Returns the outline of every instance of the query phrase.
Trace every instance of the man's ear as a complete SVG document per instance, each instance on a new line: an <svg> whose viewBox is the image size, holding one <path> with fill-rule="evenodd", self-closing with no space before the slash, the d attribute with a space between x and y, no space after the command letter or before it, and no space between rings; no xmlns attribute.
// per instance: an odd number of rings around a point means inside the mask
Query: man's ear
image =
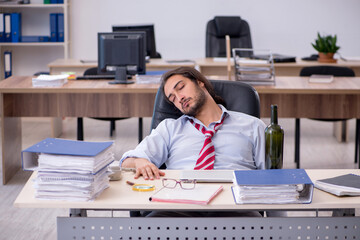
<svg viewBox="0 0 360 240"><path fill-rule="evenodd" d="M202 81L198 80L197 81L198 85L203 88L205 87L204 83Z"/></svg>

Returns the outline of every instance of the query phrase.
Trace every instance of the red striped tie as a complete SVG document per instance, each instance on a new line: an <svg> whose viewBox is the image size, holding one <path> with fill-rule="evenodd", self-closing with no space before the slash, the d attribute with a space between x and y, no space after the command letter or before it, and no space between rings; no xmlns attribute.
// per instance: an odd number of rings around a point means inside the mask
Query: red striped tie
<svg viewBox="0 0 360 240"><path fill-rule="evenodd" d="M197 123L196 123L191 119L190 118L190 122L194 125L196 129L203 133L205 135L205 139L204 144L199 154L199 157L194 168L194 170L209 170L213 169L214 165L215 157L215 151L214 146L212 142L212 138L219 128L220 128L224 121L225 117L225 114L220 123L218 123L214 126L214 130L206 130L205 127Z"/></svg>

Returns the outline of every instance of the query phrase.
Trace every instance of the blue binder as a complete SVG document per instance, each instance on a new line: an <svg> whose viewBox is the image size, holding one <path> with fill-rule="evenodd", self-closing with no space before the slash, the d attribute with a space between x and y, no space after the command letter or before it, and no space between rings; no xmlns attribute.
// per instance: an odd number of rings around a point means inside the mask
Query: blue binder
<svg viewBox="0 0 360 240"><path fill-rule="evenodd" d="M267 170L234 170L234 183L238 185L269 185L292 184L313 184L311 180L304 169L271 169Z"/></svg>
<svg viewBox="0 0 360 240"><path fill-rule="evenodd" d="M58 42L64 42L64 14L62 13L58 13L57 16L57 22L58 26L57 30L58 36Z"/></svg>
<svg viewBox="0 0 360 240"><path fill-rule="evenodd" d="M5 41L4 28L4 13L0 13L0 42L4 42Z"/></svg>
<svg viewBox="0 0 360 240"><path fill-rule="evenodd" d="M21 42L49 42L49 36L22 36L21 38Z"/></svg>
<svg viewBox="0 0 360 240"><path fill-rule="evenodd" d="M11 28L12 42L20 42L21 40L21 13L11 13Z"/></svg>
<svg viewBox="0 0 360 240"><path fill-rule="evenodd" d="M4 69L5 79L11 76L12 76L12 55L11 51L4 51Z"/></svg>
<svg viewBox="0 0 360 240"><path fill-rule="evenodd" d="M94 157L109 148L114 142L91 142L71 140L54 138L48 138L41 141L26 149L21 152L22 164L24 170L36 170L37 166L37 157L39 153L53 154L58 155L64 155L82 157Z"/></svg>
<svg viewBox="0 0 360 240"><path fill-rule="evenodd" d="M236 204L242 204L242 203L239 197L239 190L235 188L238 186L243 187L260 187L260 189L265 189L272 188L275 186L281 187L281 185L285 186L290 185L299 185L304 186L299 189L299 198L296 200L288 203L311 203L313 194L313 190L314 186L311 180L304 169L270 169L268 170L234 170L234 183L236 186L232 188L234 199ZM265 203L271 204L278 203L269 201ZM257 203L258 199L255 199L253 203Z"/></svg>
<svg viewBox="0 0 360 240"><path fill-rule="evenodd" d="M10 42L12 41L11 26L11 14L9 13L4 13L4 24L5 42Z"/></svg>
<svg viewBox="0 0 360 240"><path fill-rule="evenodd" d="M58 0L50 0L50 4L57 4L58 2Z"/></svg>
<svg viewBox="0 0 360 240"><path fill-rule="evenodd" d="M58 5L59 4L63 4L64 2L64 0L57 0Z"/></svg>
<svg viewBox="0 0 360 240"><path fill-rule="evenodd" d="M57 27L58 29L57 18L57 13L50 13L50 42L57 42L58 40Z"/></svg>

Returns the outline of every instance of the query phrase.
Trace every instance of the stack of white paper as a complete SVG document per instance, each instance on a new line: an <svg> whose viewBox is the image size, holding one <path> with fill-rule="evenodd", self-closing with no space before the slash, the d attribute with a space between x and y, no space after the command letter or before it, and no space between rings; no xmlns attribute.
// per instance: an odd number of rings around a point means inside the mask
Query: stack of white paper
<svg viewBox="0 0 360 240"><path fill-rule="evenodd" d="M32 85L35 87L55 87L65 85L63 84L67 83L67 79L69 75L65 74L61 75L40 75L37 77L32 79Z"/></svg>
<svg viewBox="0 0 360 240"><path fill-rule="evenodd" d="M35 197L39 199L52 200L50 199L76 201L87 201L95 199L101 192L109 186L109 179L107 169L108 165L114 161L113 146L113 142L89 142L60 139L48 138L22 151L23 168L33 170L35 165L37 165L38 174L34 182L35 193Z"/></svg>
<svg viewBox="0 0 360 240"><path fill-rule="evenodd" d="M233 188L234 196L236 197L237 203L243 203L241 204L252 203L260 203L264 204L269 203L275 203L279 204L286 203L297 203L299 200L300 193L303 189L303 185L270 185L266 186L234 186Z"/></svg>
<svg viewBox="0 0 360 240"><path fill-rule="evenodd" d="M39 199L53 200L81 201L87 201L95 199L101 192L109 186L109 181L108 174L106 168L94 175L92 174L66 173L67 172L49 172L39 171L34 183L34 187L36 190L35 197Z"/></svg>

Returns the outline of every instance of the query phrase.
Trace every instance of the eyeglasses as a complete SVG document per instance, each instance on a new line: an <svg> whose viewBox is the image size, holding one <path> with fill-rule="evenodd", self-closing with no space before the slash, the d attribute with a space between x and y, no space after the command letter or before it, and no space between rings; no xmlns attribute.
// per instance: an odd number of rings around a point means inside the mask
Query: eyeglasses
<svg viewBox="0 0 360 240"><path fill-rule="evenodd" d="M196 181L194 180L189 180L185 179L183 180L179 180L168 178L163 178L162 181L163 186L167 188L175 188L178 183L182 189L186 190L190 190L195 188Z"/></svg>

